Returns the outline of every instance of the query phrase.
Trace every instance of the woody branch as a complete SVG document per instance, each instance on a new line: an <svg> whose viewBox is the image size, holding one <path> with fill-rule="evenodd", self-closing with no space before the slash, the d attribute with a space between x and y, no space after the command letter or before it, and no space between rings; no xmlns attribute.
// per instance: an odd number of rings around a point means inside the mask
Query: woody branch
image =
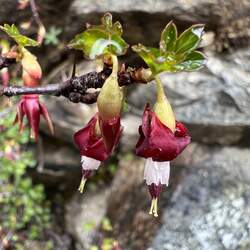
<svg viewBox="0 0 250 250"><path fill-rule="evenodd" d="M10 97L19 95L36 94L42 95L63 96L75 103L80 103L78 102L89 104L96 102L99 91L97 91L90 93L87 91L90 89L96 89L101 88L107 78L111 73L112 70L107 64L101 72L91 72L81 76L73 77L63 82L39 87L11 86L0 86L0 96L5 96ZM143 68L137 69L132 69L126 70L123 65L118 75L119 79L119 86L125 86L130 85L136 83L145 83L146 81L143 77ZM0 67L1 68L11 65L5 62L1 65L1 59L0 61ZM2 57L2 58L4 62L4 58Z"/></svg>

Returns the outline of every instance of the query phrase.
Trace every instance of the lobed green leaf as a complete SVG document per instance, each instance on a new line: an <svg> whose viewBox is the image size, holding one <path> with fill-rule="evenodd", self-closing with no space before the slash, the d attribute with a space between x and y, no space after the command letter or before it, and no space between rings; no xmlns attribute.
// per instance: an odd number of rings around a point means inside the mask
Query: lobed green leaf
<svg viewBox="0 0 250 250"><path fill-rule="evenodd" d="M5 25L3 26L0 25L0 29L4 31L6 33L12 38L14 39L17 44L24 47L31 46L39 46L39 43L36 41L23 35L21 35L17 27L13 24L11 26L7 24L3 24Z"/></svg>
<svg viewBox="0 0 250 250"><path fill-rule="evenodd" d="M196 25L191 26L189 29L188 29L183 32L178 38L175 45L174 51L179 54L182 53L188 53L196 49L201 39L203 33L204 27L204 25L200 24Z"/></svg>
<svg viewBox="0 0 250 250"><path fill-rule="evenodd" d="M164 29L161 35L160 46L161 49L165 51L171 51L175 48L174 47L177 37L177 29L174 23L172 21L167 24L167 25Z"/></svg>
<svg viewBox="0 0 250 250"><path fill-rule="evenodd" d="M205 64L206 60L204 55L198 51L194 51L197 47L201 39L203 32L204 26L200 24L191 26L190 28L186 30L177 38L177 31L176 27L173 22L169 22L161 34L160 44L159 49L157 48L146 47L140 44L131 47L147 64L151 70L154 76L155 75L165 71L170 72L185 71L189 71L196 70L200 68Z"/></svg>
<svg viewBox="0 0 250 250"><path fill-rule="evenodd" d="M175 67L177 71L192 71L197 70L204 66L206 61L205 55L198 51L194 51L187 55L187 56L184 61L176 65Z"/></svg>
<svg viewBox="0 0 250 250"><path fill-rule="evenodd" d="M112 23L112 16L110 13L106 13L102 19L102 24L95 26L91 26L85 31L80 34L76 35L74 39L69 42L68 47L70 48L77 49L83 51L86 57L93 59L105 54L109 54L122 55L126 53L128 45L121 36L123 32L121 24L118 22Z"/></svg>

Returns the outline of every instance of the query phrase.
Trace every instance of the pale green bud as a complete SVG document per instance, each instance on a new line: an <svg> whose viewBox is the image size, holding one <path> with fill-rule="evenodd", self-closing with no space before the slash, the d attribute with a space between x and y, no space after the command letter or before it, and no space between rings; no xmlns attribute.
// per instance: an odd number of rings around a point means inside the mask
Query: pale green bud
<svg viewBox="0 0 250 250"><path fill-rule="evenodd" d="M175 116L171 106L164 92L164 91L160 78L157 77L157 76L155 77L157 88L157 100L154 106L154 110L159 120L165 125L173 132L175 131L176 122L175 121Z"/></svg>
<svg viewBox="0 0 250 250"><path fill-rule="evenodd" d="M123 95L118 83L118 75L117 77L118 69L118 65L117 58L116 56L112 56L113 64L113 69L111 74L106 80L101 90L97 100L97 104L99 112L99 115L104 119L111 119L120 115L122 104Z"/></svg>

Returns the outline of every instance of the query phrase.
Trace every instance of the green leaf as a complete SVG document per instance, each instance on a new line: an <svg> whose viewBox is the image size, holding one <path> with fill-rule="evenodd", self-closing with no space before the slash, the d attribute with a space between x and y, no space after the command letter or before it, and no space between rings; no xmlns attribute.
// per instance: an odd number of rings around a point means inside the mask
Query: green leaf
<svg viewBox="0 0 250 250"><path fill-rule="evenodd" d="M203 32L204 25L194 25L185 31L177 38L177 32L176 27L171 21L165 28L162 33L160 43L159 49L157 48L146 47L140 44L131 47L144 60L151 70L153 75L155 75L165 71L168 72L187 71L196 70L204 66L205 62L205 56L201 53L197 51L193 51L198 45L201 39Z"/></svg>
<svg viewBox="0 0 250 250"><path fill-rule="evenodd" d="M39 44L38 42L23 35L21 35L17 27L13 24L11 26L7 24L4 24L4 26L0 26L0 30L1 29L5 32L12 38L14 39L17 44L24 47L27 46L39 46Z"/></svg>
<svg viewBox="0 0 250 250"><path fill-rule="evenodd" d="M121 24L117 21L114 25L112 22L112 16L110 13L106 13L102 19L102 24L97 26L91 26L85 31L75 36L75 37L68 45L69 48L73 48L75 49L82 50L86 57L91 58L89 59L94 59L101 55L108 54L122 55L126 53L128 45L121 36L123 32Z"/></svg>
<svg viewBox="0 0 250 250"><path fill-rule="evenodd" d="M205 56L201 52L195 51L187 55L187 56L184 61L176 65L175 67L177 70L178 71L191 71L199 69L205 65L206 60Z"/></svg>
<svg viewBox="0 0 250 250"><path fill-rule="evenodd" d="M164 51L172 51L174 47L177 37L177 29L174 23L172 21L167 24L167 25L164 29L161 35L160 46L160 48Z"/></svg>
<svg viewBox="0 0 250 250"><path fill-rule="evenodd" d="M62 32L62 30L59 26L59 28L55 26L51 26L47 32L46 31L45 40L45 44L48 45L58 45L59 43L58 35L59 36Z"/></svg>
<svg viewBox="0 0 250 250"><path fill-rule="evenodd" d="M178 38L175 45L174 51L179 54L184 53L188 53L196 49L200 41L203 34L204 26L205 25L199 24L198 25L194 25L192 26L188 29L183 32Z"/></svg>

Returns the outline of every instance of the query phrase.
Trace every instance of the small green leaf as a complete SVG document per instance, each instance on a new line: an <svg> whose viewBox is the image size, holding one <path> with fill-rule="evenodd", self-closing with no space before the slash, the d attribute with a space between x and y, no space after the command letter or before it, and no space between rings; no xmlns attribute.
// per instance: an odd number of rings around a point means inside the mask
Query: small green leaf
<svg viewBox="0 0 250 250"><path fill-rule="evenodd" d="M176 27L171 21L163 31L161 35L160 45L159 49L157 48L146 47L140 44L131 47L147 64L152 72L154 76L164 71L168 72L187 71L195 70L201 68L205 63L205 58L203 54L197 51L193 51L198 45L201 39L203 32L204 25L196 25L192 26L184 32L177 38L177 32Z"/></svg>
<svg viewBox="0 0 250 250"><path fill-rule="evenodd" d="M174 47L177 37L177 29L174 23L172 22L173 21L169 22L163 31L161 35L160 46L161 49L165 51L172 51Z"/></svg>
<svg viewBox="0 0 250 250"><path fill-rule="evenodd" d="M112 27L112 17L111 13L105 13L103 17L101 19L102 23L107 29L111 29Z"/></svg>
<svg viewBox="0 0 250 250"><path fill-rule="evenodd" d="M59 27L60 28L53 26L52 25L46 33L45 38L45 44L48 45L58 45L59 43L59 41L58 36L62 33L62 29Z"/></svg>
<svg viewBox="0 0 250 250"><path fill-rule="evenodd" d="M82 50L86 57L93 59L97 58L99 56L106 54L113 54L118 56L125 54L128 47L128 45L121 36L123 31L121 24L117 21L113 26L112 20L112 16L110 13L106 13L102 19L102 24L97 26L91 26L85 31L75 36L75 37L68 45L69 48L73 48L75 49Z"/></svg>
<svg viewBox="0 0 250 250"><path fill-rule="evenodd" d="M1 29L5 32L12 38L14 39L17 44L24 47L27 46L39 46L39 44L38 42L23 35L21 35L19 31L15 25L13 23L11 26L7 24L4 24L4 26L0 26L0 30Z"/></svg>
<svg viewBox="0 0 250 250"><path fill-rule="evenodd" d="M178 38L176 42L174 51L179 54L184 53L188 53L196 49L201 39L203 33L204 27L204 25L200 24L196 25L191 26L189 29L188 29L183 32Z"/></svg>
<svg viewBox="0 0 250 250"><path fill-rule="evenodd" d="M181 71L185 70L187 71L191 71L199 69L205 65L206 59L203 53L196 51L194 51L187 55L187 56L184 61L176 65L175 68L178 70L176 71Z"/></svg>
<svg viewBox="0 0 250 250"><path fill-rule="evenodd" d="M156 48L148 47L142 46L144 45L139 44L139 45L132 46L132 49L139 54L142 58L147 64L151 70L153 74L154 75L155 75L164 71L168 71L172 72L174 70L173 65L177 64L176 63L175 57L173 56L169 53L162 54L160 50Z"/></svg>

